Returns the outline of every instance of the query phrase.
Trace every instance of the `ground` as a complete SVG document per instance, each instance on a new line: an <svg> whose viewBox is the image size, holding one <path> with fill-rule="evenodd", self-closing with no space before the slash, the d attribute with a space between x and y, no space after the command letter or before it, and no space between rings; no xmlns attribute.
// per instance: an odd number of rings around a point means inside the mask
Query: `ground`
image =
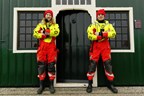
<svg viewBox="0 0 144 96"><path fill-rule="evenodd" d="M54 94L49 94L51 93L47 90L49 90L47 87L44 91L42 95L37 95L36 91L37 91L38 88L37 87L33 88L0 88L0 96L144 96L144 89L143 85L142 87L138 87L138 86L136 87L118 87L116 88L120 91L119 92L118 94L114 94L105 87L101 87L93 88L93 92L91 93L86 93L86 88L56 88L56 93Z"/></svg>

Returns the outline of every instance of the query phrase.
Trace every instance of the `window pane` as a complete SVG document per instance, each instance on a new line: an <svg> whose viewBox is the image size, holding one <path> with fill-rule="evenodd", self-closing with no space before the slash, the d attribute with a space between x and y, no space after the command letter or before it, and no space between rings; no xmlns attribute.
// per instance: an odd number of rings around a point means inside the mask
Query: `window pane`
<svg viewBox="0 0 144 96"><path fill-rule="evenodd" d="M116 26L121 26L121 21L116 21Z"/></svg>
<svg viewBox="0 0 144 96"><path fill-rule="evenodd" d="M115 28L116 32L117 33L121 33L121 28Z"/></svg>
<svg viewBox="0 0 144 96"><path fill-rule="evenodd" d="M81 3L79 4L85 5L85 0L80 0Z"/></svg>
<svg viewBox="0 0 144 96"><path fill-rule="evenodd" d="M71 5L73 5L73 0L68 0L68 4Z"/></svg>
<svg viewBox="0 0 144 96"><path fill-rule="evenodd" d="M62 0L56 0L56 5L60 5L60 1Z"/></svg>
<svg viewBox="0 0 144 96"><path fill-rule="evenodd" d="M74 4L77 5L79 5L79 0L74 0Z"/></svg>
<svg viewBox="0 0 144 96"><path fill-rule="evenodd" d="M20 19L25 19L25 14L23 13L20 14Z"/></svg>
<svg viewBox="0 0 144 96"><path fill-rule="evenodd" d="M91 4L91 0L87 0L87 4L90 5Z"/></svg>
<svg viewBox="0 0 144 96"><path fill-rule="evenodd" d="M36 26L38 23L38 21L32 21L32 26L36 27Z"/></svg>
<svg viewBox="0 0 144 96"><path fill-rule="evenodd" d="M26 28L26 33L32 33L32 32L31 28Z"/></svg>
<svg viewBox="0 0 144 96"><path fill-rule="evenodd" d="M26 42L26 48L31 48L31 42Z"/></svg>
<svg viewBox="0 0 144 96"><path fill-rule="evenodd" d="M116 26L115 21L114 20L110 20L109 23L110 23L114 26Z"/></svg>
<svg viewBox="0 0 144 96"><path fill-rule="evenodd" d="M115 15L114 14L110 14L110 19L115 19Z"/></svg>
<svg viewBox="0 0 144 96"><path fill-rule="evenodd" d="M111 42L111 44L110 42L111 48L115 48L115 42Z"/></svg>
<svg viewBox="0 0 144 96"><path fill-rule="evenodd" d="M35 48L37 44L37 42L32 42L32 48Z"/></svg>
<svg viewBox="0 0 144 96"><path fill-rule="evenodd" d="M26 35L26 40L31 40L31 35Z"/></svg>
<svg viewBox="0 0 144 96"><path fill-rule="evenodd" d="M122 33L128 33L128 28L122 28Z"/></svg>
<svg viewBox="0 0 144 96"><path fill-rule="evenodd" d="M25 48L25 42L20 42L19 48Z"/></svg>
<svg viewBox="0 0 144 96"><path fill-rule="evenodd" d="M122 19L128 19L128 18L127 14L122 14Z"/></svg>
<svg viewBox="0 0 144 96"><path fill-rule="evenodd" d="M122 26L128 26L128 25L127 21L122 21Z"/></svg>
<svg viewBox="0 0 144 96"><path fill-rule="evenodd" d="M65 5L67 4L67 0L62 0L62 4Z"/></svg>
<svg viewBox="0 0 144 96"><path fill-rule="evenodd" d="M122 36L123 40L128 40L127 34L123 34Z"/></svg>
<svg viewBox="0 0 144 96"><path fill-rule="evenodd" d="M43 18L43 14L39 14L39 19L42 19Z"/></svg>
<svg viewBox="0 0 144 96"><path fill-rule="evenodd" d="M122 43L122 47L125 48L129 48L130 44L129 46L129 41L128 40L124 40Z"/></svg>
<svg viewBox="0 0 144 96"><path fill-rule="evenodd" d="M25 33L25 28L20 28L20 33Z"/></svg>
<svg viewBox="0 0 144 96"><path fill-rule="evenodd" d="M38 14L33 14L32 19L38 19Z"/></svg>
<svg viewBox="0 0 144 96"><path fill-rule="evenodd" d="M26 26L31 26L31 21L26 21Z"/></svg>
<svg viewBox="0 0 144 96"><path fill-rule="evenodd" d="M109 13L107 13L105 17L105 19L107 19L108 21L109 17Z"/></svg>
<svg viewBox="0 0 144 96"><path fill-rule="evenodd" d="M31 14L26 14L26 19L31 19Z"/></svg>
<svg viewBox="0 0 144 96"><path fill-rule="evenodd" d="M116 14L116 19L121 19L121 15L120 14Z"/></svg>
<svg viewBox="0 0 144 96"><path fill-rule="evenodd" d="M20 21L20 26L25 26L25 21Z"/></svg>
<svg viewBox="0 0 144 96"><path fill-rule="evenodd" d="M121 35L119 34L117 34L116 37L117 40L121 40Z"/></svg>
<svg viewBox="0 0 144 96"><path fill-rule="evenodd" d="M117 44L117 48L121 48L121 41L118 41Z"/></svg>
<svg viewBox="0 0 144 96"><path fill-rule="evenodd" d="M20 41L25 41L25 35L20 35Z"/></svg>

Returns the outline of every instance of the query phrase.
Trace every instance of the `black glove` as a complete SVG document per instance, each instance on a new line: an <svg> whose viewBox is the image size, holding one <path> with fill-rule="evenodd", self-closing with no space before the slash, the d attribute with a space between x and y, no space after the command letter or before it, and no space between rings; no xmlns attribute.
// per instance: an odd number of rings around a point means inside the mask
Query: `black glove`
<svg viewBox="0 0 144 96"><path fill-rule="evenodd" d="M100 34L98 35L103 37L103 33L104 29L101 29L99 33Z"/></svg>
<svg viewBox="0 0 144 96"><path fill-rule="evenodd" d="M46 38L47 38L50 36L45 34L46 32L46 30L44 28L43 32L46 36Z"/></svg>

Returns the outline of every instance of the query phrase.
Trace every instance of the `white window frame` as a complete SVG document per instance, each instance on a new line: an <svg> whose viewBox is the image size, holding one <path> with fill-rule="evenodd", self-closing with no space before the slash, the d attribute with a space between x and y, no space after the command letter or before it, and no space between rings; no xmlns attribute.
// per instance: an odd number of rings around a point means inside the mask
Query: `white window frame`
<svg viewBox="0 0 144 96"><path fill-rule="evenodd" d="M130 43L130 49L126 49L128 50L124 49L125 50L120 49L112 49L111 52L114 53L134 53L135 52L134 39L134 27L133 20L134 22L133 15L133 8L131 7L97 7L96 10L103 9L105 9L107 11L129 11L129 29Z"/></svg>

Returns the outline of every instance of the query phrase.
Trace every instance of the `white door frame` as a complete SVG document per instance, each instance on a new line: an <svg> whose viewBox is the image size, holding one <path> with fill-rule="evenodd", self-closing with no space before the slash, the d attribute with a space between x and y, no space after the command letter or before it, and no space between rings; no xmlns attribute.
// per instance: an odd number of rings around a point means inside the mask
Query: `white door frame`
<svg viewBox="0 0 144 96"><path fill-rule="evenodd" d="M53 0L52 3L52 7L54 14L54 19L56 19L56 17L60 11L69 10L82 10L86 11L90 14L91 18L91 22L94 22L96 18L96 9L95 11L96 1L95 0L91 0L91 4L89 5L87 5L87 0L85 0L85 4L83 5L84 4L80 4L80 0L79 1L79 5L74 5L74 0L73 0L73 4L72 5L68 5L68 0L67 0L67 4L66 5L62 5L62 0L60 0L61 4L59 5L56 4L56 0ZM87 83L57 83L55 79L55 86L58 87L86 87L87 85ZM93 84L94 87L97 87L97 72L96 72L94 77Z"/></svg>

